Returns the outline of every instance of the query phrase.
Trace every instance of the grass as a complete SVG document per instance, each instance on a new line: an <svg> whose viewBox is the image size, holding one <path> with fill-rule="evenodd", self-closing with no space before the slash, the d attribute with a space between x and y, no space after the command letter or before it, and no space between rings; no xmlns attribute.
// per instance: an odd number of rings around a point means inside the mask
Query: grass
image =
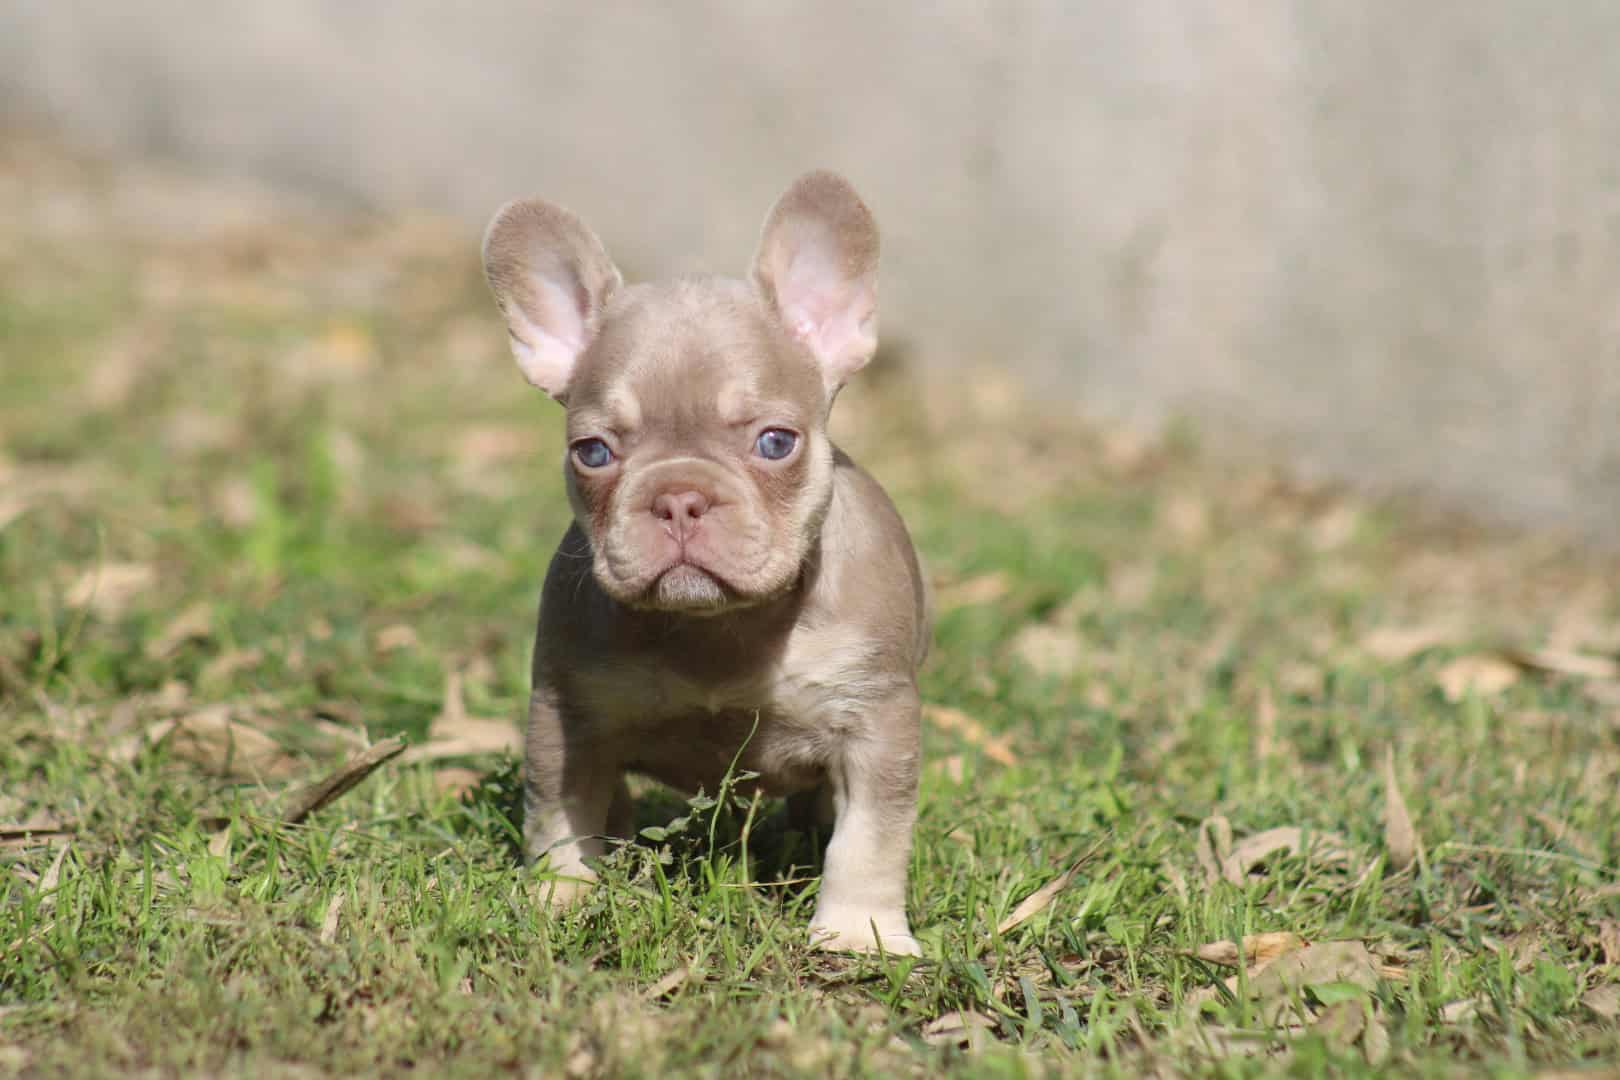
<svg viewBox="0 0 1620 1080"><path fill-rule="evenodd" d="M769 807L641 789L642 840L618 853L579 910L552 916L536 900L542 881L516 863L518 763L501 752L393 763L297 827L275 818L289 788L324 775L364 741L402 733L414 741L522 716L537 586L568 516L558 480L561 416L512 370L475 261L476 235L432 221L331 219L181 176L95 167L18 136L0 152L0 820L0 1020L0 1073L293 1075L406 1071L588 1075L1120 1074L1530 1074L1620 1058L1613 1001L1620 970L1620 693L1600 658L1620 648L1617 566L1540 535L1484 532L1205 456L1186 432L1146 443L1038 415L993 380L929 380L925 359L886 359L839 403L838 434L895 494L939 585L942 613L923 692L932 712L910 893L922 962L814 955L802 943L816 888L814 856ZM1304 842L1227 879L1198 858L1213 817L1244 838L1295 825ZM1315 945L1242 971L1194 955L1209 943L1285 930ZM1388 822L1386 752L1422 853L1404 867ZM1367 947L1349 967L1328 965L1334 941ZM1500 646L1565 651L1504 660Z"/></svg>

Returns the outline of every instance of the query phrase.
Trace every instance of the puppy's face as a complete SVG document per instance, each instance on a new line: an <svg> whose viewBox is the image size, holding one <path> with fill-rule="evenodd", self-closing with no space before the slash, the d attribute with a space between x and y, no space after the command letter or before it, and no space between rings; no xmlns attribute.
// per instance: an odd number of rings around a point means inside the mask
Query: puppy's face
<svg viewBox="0 0 1620 1080"><path fill-rule="evenodd" d="M817 537L833 488L832 449L824 431L831 402L846 378L866 363L875 347L876 226L849 184L828 173L812 173L793 185L768 216L750 281L711 279L626 287L594 235L565 210L534 200L510 204L497 215L485 239L485 266L524 374L568 408L565 472L575 516L592 543L594 575L608 596L633 607L707 615L769 599L792 587Z"/></svg>
<svg viewBox="0 0 1620 1080"><path fill-rule="evenodd" d="M568 450L564 468L576 517L592 542L595 575L607 594L631 606L707 614L768 599L792 586L813 543L832 492L832 453L824 431L829 401L819 368L750 287L735 282L705 281L627 288L612 300L568 390Z"/></svg>

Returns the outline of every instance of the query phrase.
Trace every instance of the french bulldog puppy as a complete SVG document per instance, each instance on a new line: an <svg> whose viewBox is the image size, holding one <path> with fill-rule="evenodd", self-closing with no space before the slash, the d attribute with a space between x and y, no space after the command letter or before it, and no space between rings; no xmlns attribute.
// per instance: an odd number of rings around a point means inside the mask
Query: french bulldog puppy
<svg viewBox="0 0 1620 1080"><path fill-rule="evenodd" d="M557 871L551 902L568 903L588 887L607 836L628 837L633 819L624 773L637 772L685 790L715 791L733 760L769 795L791 795L790 810L833 825L810 938L825 949L917 954L904 906L921 748L916 672L929 647L929 603L918 560L901 518L880 486L829 441L826 422L838 391L874 354L879 236L869 210L844 178L817 171L796 181L769 212L748 281L713 276L627 286L597 237L573 214L541 200L512 201L496 214L483 241L484 266L519 366L530 382L567 407L565 477L574 519L550 565L541 598L525 756L525 853Z"/></svg>

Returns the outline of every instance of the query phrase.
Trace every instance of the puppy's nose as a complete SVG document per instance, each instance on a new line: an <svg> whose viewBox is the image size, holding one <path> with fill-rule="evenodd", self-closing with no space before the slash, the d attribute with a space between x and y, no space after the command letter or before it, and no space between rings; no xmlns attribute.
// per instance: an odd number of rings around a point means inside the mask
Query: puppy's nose
<svg viewBox="0 0 1620 1080"><path fill-rule="evenodd" d="M667 524L677 536L684 537L709 508L709 500L699 491L688 490L661 493L653 500L652 513Z"/></svg>

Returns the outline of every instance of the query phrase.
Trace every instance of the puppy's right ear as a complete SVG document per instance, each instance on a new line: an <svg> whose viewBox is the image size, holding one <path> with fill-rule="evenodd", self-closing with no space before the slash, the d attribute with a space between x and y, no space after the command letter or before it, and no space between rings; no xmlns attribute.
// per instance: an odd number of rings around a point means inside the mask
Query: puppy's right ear
<svg viewBox="0 0 1620 1080"><path fill-rule="evenodd" d="M485 275L508 325L510 344L520 369L529 381L555 399L563 401L578 360L598 330L603 307L623 279L595 234L572 213L536 198L508 203L497 212L485 235L482 249Z"/></svg>

